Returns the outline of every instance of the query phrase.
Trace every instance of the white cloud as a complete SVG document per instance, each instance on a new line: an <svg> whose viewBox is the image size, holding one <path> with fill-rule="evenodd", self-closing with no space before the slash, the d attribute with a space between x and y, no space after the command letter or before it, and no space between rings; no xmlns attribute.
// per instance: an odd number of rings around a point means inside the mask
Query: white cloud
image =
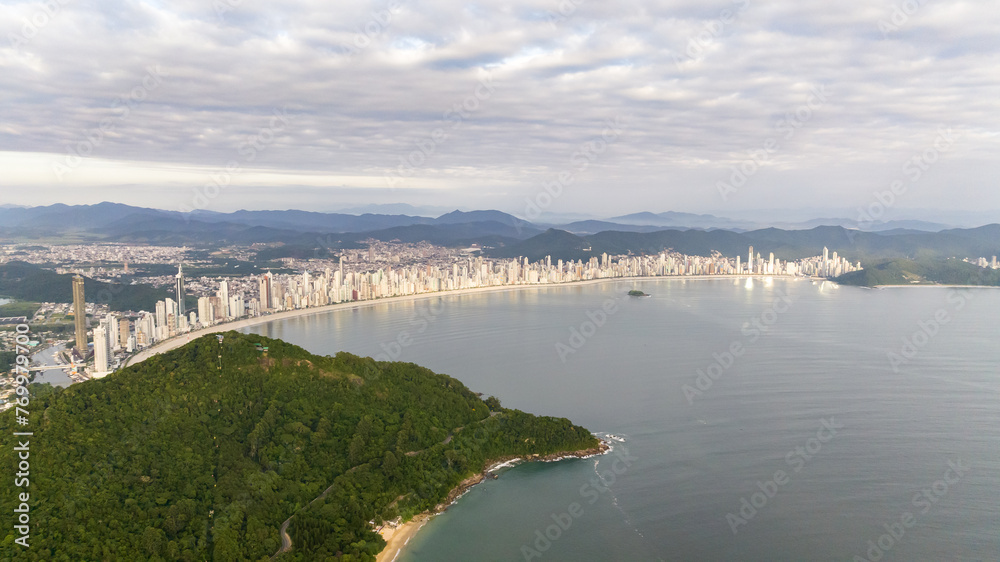
<svg viewBox="0 0 1000 562"><path fill-rule="evenodd" d="M628 118L621 142L594 162L553 206L553 211L629 211L627 189L643 194L645 208L725 211L729 208L851 206L864 201L877 186L864 178L889 174L944 124L963 134L948 157L949 175L930 175L909 195L912 206L1000 207L1000 195L992 188L1000 163L994 163L1000 126L1000 11L996 2L922 3L919 9L893 21L893 5L853 1L819 5L797 2L600 2L543 0L466 4L454 1L284 2L279 7L255 0L231 1L232 9L220 15L212 2L150 3L126 0L96 4L66 0L60 9L42 18L40 1L0 5L0 151L7 152L1 186L52 186L52 174L40 173L39 158L60 163L106 119L117 120L92 149L110 191L117 185L200 185L200 170L216 169L235 159L262 172L246 185L330 186L329 198L356 194L337 185L371 189L372 196L391 200L409 195L385 188L384 175L442 130L446 136L400 186L447 191L448 202L465 201L514 210L545 181L567 168L578 147L600 135L606 118ZM773 163L738 197L723 205L714 186L732 164L776 135L784 142ZM831 95L789 139L783 139L778 123L807 102L810 87L824 86ZM107 199L101 179L81 168L64 175L61 186L80 186L96 200ZM273 111L285 108L292 118L288 126L265 134ZM240 149L260 135L269 137L248 163ZM159 66L163 82L142 94L144 76ZM980 197L965 203L947 191L956 183ZM483 76L489 76L493 92L476 96ZM185 172L162 179L156 164ZM880 31L880 22L893 22L893 31Z"/></svg>

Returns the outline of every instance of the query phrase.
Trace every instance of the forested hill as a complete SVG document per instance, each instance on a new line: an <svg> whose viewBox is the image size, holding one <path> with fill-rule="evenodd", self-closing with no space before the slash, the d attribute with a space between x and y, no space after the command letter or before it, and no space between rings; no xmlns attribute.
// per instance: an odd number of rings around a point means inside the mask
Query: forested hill
<svg viewBox="0 0 1000 562"><path fill-rule="evenodd" d="M278 340L228 331L221 345L213 334L107 377L59 389L34 384L28 427L16 426L12 411L0 417L0 434L30 430L30 487L17 490L30 492L31 547L15 545L13 530L0 544L0 559L61 561L102 560L266 560L280 549L279 526L291 516L292 550L280 560L372 560L385 544L368 523L417 513L435 506L463 479L483 469L487 460L510 455L545 454L591 448L598 443L589 432L565 419L535 416L501 408L494 398L486 403L457 380L408 363L377 362L345 353L325 358ZM0 448L4 475L18 472L12 445ZM0 498L0 511L9 515L17 507L10 483Z"/></svg>
<svg viewBox="0 0 1000 562"><path fill-rule="evenodd" d="M839 284L868 286L893 285L934 284L980 286L1000 286L1000 271L981 267L955 259L940 260L925 258L914 260L901 259L881 261L867 266L862 270L848 273L835 279Z"/></svg>

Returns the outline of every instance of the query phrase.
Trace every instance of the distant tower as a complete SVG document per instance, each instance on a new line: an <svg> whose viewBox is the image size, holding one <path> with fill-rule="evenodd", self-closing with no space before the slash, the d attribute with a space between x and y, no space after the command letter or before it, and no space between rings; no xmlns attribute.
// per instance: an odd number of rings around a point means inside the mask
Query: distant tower
<svg viewBox="0 0 1000 562"><path fill-rule="evenodd" d="M753 246L749 246L748 258L747 265L748 273L753 273L754 255Z"/></svg>
<svg viewBox="0 0 1000 562"><path fill-rule="evenodd" d="M78 274L73 277L73 299L76 349L81 356L86 356L87 352L86 317L86 309L84 293L84 278Z"/></svg>
<svg viewBox="0 0 1000 562"><path fill-rule="evenodd" d="M176 276L176 298L178 309L177 315L175 319L178 328L180 327L179 318L185 315L185 297L184 278L181 263L178 267L178 272Z"/></svg>

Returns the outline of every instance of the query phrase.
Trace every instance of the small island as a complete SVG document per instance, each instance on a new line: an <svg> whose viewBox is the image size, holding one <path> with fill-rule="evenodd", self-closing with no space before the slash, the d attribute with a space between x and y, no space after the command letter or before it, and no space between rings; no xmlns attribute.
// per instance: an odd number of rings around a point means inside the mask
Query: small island
<svg viewBox="0 0 1000 562"><path fill-rule="evenodd" d="M628 292L628 295L631 296L637 297L650 296L642 291L641 290L633 289Z"/></svg>

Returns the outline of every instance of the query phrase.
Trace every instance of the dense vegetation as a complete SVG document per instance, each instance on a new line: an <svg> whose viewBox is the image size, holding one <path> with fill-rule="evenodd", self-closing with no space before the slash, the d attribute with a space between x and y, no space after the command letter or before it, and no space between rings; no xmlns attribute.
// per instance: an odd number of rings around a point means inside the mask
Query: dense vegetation
<svg viewBox="0 0 1000 562"><path fill-rule="evenodd" d="M13 351L4 350L0 352L0 373L6 374L12 369L16 361L17 353Z"/></svg>
<svg viewBox="0 0 1000 562"><path fill-rule="evenodd" d="M72 274L59 274L28 263L15 261L0 265L0 295L26 301L72 303ZM146 285L111 284L85 278L84 287L86 301L106 304L114 311L137 310L155 310L155 301L172 296L171 292ZM189 297L188 302L196 303L196 299Z"/></svg>
<svg viewBox="0 0 1000 562"><path fill-rule="evenodd" d="M956 259L942 260L926 258L915 260L901 259L884 261L865 266L863 270L842 275L835 280L846 285L870 286L889 285L935 284L993 286L1000 286L1000 270L987 269Z"/></svg>
<svg viewBox="0 0 1000 562"><path fill-rule="evenodd" d="M24 316L29 319L33 317L35 313L40 308L40 304L33 302L12 302L0 306L0 317L13 317Z"/></svg>
<svg viewBox="0 0 1000 562"><path fill-rule="evenodd" d="M534 416L502 408L494 397L485 402L458 381L409 363L378 362L344 353L322 358L279 340L228 332L220 346L215 336L204 336L178 349L150 359L107 378L58 389L35 384L31 408L31 549L13 544L13 533L0 543L0 559L18 551L22 560L265 560L280 549L279 526L290 517L293 548L281 560L372 560L385 544L368 523L421 512L436 505L463 479L483 469L486 459L586 449L598 444L587 431L563 419ZM7 475L16 470L12 446L0 449L0 464ZM13 415L0 416L0 434L15 432ZM0 495L0 511L12 514L14 494ZM254 345L258 342L267 347L266 355Z"/></svg>

